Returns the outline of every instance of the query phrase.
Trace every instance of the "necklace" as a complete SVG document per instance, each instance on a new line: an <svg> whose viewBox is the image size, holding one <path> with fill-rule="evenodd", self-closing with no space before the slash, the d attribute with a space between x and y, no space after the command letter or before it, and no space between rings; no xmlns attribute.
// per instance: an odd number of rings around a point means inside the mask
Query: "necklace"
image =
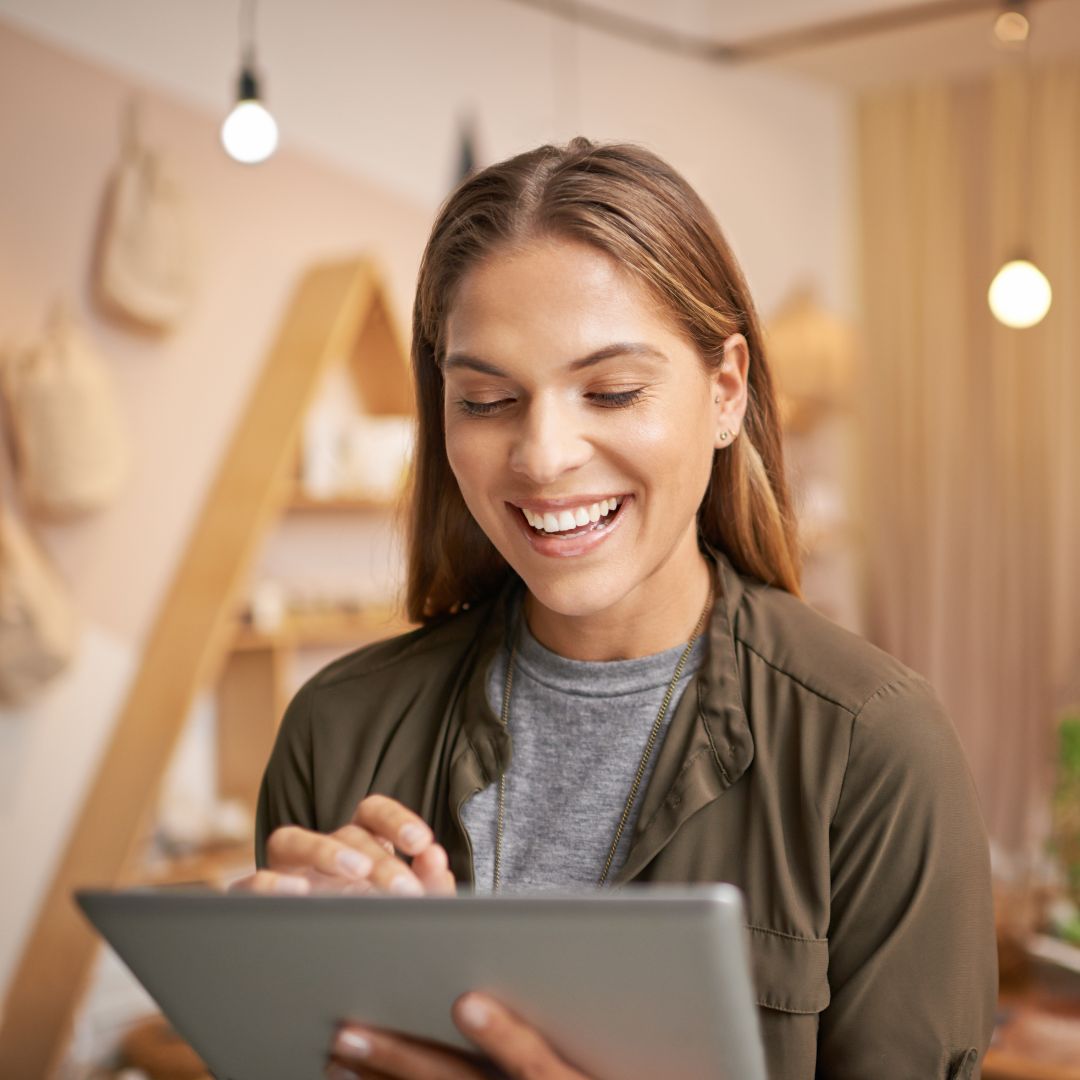
<svg viewBox="0 0 1080 1080"><path fill-rule="evenodd" d="M621 837L629 817L652 751L678 682L697 638L702 631L712 602L712 590L687 644L676 666L645 747L602 871L598 881L598 888L603 886L610 870ZM505 769L499 779L495 853L494 858L493 893L497 893L501 886L501 862L505 809ZM517 648L517 635L515 635L507 667L500 721L505 729L509 727L509 707L515 657ZM519 618L524 619L523 609Z"/></svg>

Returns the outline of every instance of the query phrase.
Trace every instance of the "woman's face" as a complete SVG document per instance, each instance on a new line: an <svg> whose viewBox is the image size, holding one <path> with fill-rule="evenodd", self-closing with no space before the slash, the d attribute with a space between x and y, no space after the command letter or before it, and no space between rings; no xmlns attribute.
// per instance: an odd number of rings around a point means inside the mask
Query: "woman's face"
<svg viewBox="0 0 1080 1080"><path fill-rule="evenodd" d="M658 604L689 575L700 581L701 556L696 542L696 513L708 484L714 450L722 430L737 431L745 405L746 346L740 334L729 337L721 370L707 373L694 346L680 334L643 286L606 254L581 242L545 239L492 255L464 276L447 321L444 413L448 458L469 511L539 603L563 615L590 615L621 605L629 613Z"/></svg>

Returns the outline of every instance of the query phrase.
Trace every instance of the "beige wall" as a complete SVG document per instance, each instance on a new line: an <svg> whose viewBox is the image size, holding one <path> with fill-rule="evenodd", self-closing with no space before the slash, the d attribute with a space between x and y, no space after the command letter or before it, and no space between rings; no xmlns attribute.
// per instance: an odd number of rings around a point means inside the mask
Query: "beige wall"
<svg viewBox="0 0 1080 1080"><path fill-rule="evenodd" d="M488 160L571 132L552 111L549 51L559 32L492 41L516 5L486 5L503 12L487 23L440 23L427 41L403 5L372 5L400 46L394 93L354 81L394 75L384 56L371 71L355 64L345 97L356 109L337 109L342 154L325 153L325 142L287 137L281 154L255 170L228 162L216 141L221 112L182 88L174 67L200 36L167 23L182 9L194 20L220 5L140 3L138 9L163 14L157 36L133 20L127 59L89 60L86 55L123 48L128 0L98 7L77 53L56 47L65 27L57 11L88 19L86 4L3 2L0 40L0 343L32 338L54 297L67 296L108 360L136 449L136 470L121 502L100 515L43 532L48 548L71 582L86 624L79 660L32 708L0 714L0 856L8 869L0 899L0 988L6 985L71 821L80 803L205 490L296 276L312 260L364 250L374 252L387 270L392 304L405 328L418 256L453 163L451 123L455 100L462 95L483 101ZM759 72L730 73L585 36L574 126L595 137L628 137L648 144L681 167L713 206L743 260L760 306L768 312L795 281L808 277L834 306L850 311L847 104L823 91ZM173 336L156 343L113 327L88 308L88 265L104 183L116 156L121 108L136 86L144 96L147 139L164 149L197 210L203 256L200 295L190 318ZM288 86L319 79L311 57L299 60L305 80L279 58L275 84L282 99ZM232 78L198 70L212 97ZM49 45L24 28L36 18L48 23ZM367 6L319 3L310 10L343 12ZM464 7L475 21L487 7L476 1ZM375 139L365 116L379 112ZM160 82L150 72L160 48ZM468 92L448 82L457 70Z"/></svg>
<svg viewBox="0 0 1080 1080"><path fill-rule="evenodd" d="M281 124L283 144L399 191L433 212L449 185L456 160L455 123L467 108L480 116L480 153L492 161L545 141L563 141L576 134L643 142L679 166L718 215L743 262L758 305L769 311L804 276L815 280L825 303L851 311L850 125L848 100L840 91L759 65L721 65L619 39L585 26L576 27L536 6L497 0L259 0L257 30L258 57L268 100ZM220 117L236 82L238 4L216 0L0 0L0 18L140 81L153 84ZM634 0L641 16L727 37L747 21L765 22L757 7L741 15L725 3L711 28L702 0ZM835 9L838 0L817 0Z"/></svg>
<svg viewBox="0 0 1080 1080"><path fill-rule="evenodd" d="M174 335L157 343L103 321L88 305L88 273L95 225L107 176L116 158L119 119L131 82L0 26L0 263L0 343L31 340L54 297L67 297L109 363L136 451L133 475L119 503L94 517L41 530L49 550L71 584L86 625L79 662L29 709L0 711L0 853L9 872L0 895L0 986L10 975L20 943L116 713L138 654L234 423L298 274L309 262L363 250L375 252L387 271L391 297L401 326L407 326L411 287L429 222L428 211L382 188L287 151L257 170L229 162L217 141L217 118L148 90L145 101L146 138L164 149L196 208L202 258L200 292L192 315Z"/></svg>

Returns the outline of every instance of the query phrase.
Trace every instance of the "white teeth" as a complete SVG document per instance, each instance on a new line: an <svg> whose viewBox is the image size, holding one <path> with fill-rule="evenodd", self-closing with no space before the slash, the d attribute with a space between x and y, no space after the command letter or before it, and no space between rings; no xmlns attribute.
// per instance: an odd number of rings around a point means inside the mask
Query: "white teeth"
<svg viewBox="0 0 1080 1080"><path fill-rule="evenodd" d="M614 510L619 505L619 499L612 497L587 506L581 506L556 512L546 512L542 513L523 508L522 512L529 524L535 529L550 533L569 531L597 521Z"/></svg>

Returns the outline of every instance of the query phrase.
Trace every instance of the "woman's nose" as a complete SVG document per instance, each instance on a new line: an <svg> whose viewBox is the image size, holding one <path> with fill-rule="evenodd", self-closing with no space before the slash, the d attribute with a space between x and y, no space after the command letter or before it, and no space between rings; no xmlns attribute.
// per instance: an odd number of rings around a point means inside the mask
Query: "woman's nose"
<svg viewBox="0 0 1080 1080"><path fill-rule="evenodd" d="M586 463L592 452L591 444L579 418L574 415L572 410L559 408L555 403L534 400L525 411L513 438L510 454L510 467L536 485L547 485L556 481L561 475Z"/></svg>

